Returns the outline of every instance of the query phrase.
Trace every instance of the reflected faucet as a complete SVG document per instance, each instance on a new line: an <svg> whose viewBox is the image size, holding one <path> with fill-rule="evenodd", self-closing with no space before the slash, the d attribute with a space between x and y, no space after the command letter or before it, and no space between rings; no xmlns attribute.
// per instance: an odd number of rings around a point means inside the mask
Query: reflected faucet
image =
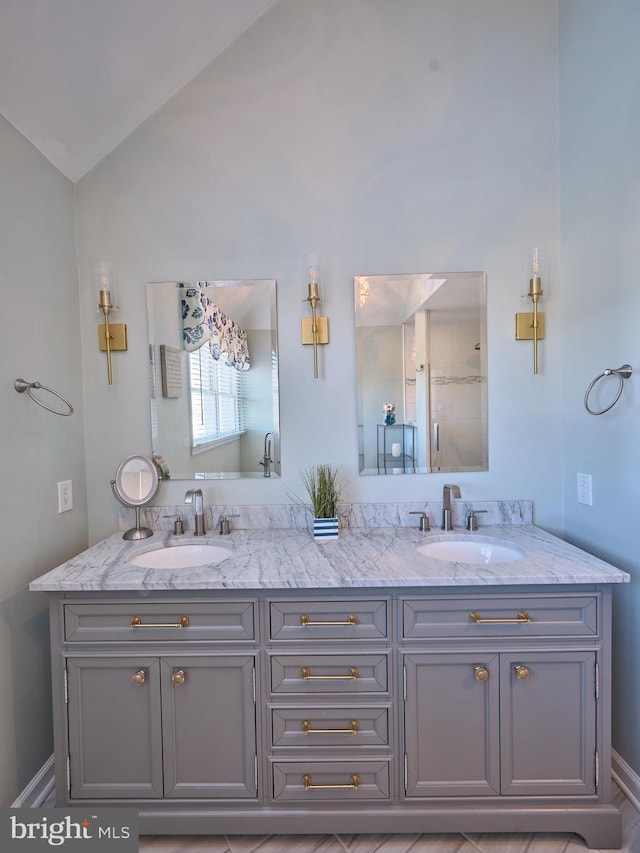
<svg viewBox="0 0 640 853"><path fill-rule="evenodd" d="M263 477L271 477L271 469L270 467L273 461L271 457L271 441L270 436L273 436L273 433L269 432L265 434L264 441L264 446L263 459L258 463L264 467Z"/></svg>
<svg viewBox="0 0 640 853"><path fill-rule="evenodd" d="M184 502L187 504L193 504L195 512L195 524L194 535L199 536L206 534L205 526L203 496L202 490L198 488L199 489L191 489L186 492Z"/></svg>
<svg viewBox="0 0 640 853"><path fill-rule="evenodd" d="M461 498L461 494L459 486L452 484L445 484L443 488L443 501L442 522L441 529L447 531L453 530L452 515L451 498Z"/></svg>

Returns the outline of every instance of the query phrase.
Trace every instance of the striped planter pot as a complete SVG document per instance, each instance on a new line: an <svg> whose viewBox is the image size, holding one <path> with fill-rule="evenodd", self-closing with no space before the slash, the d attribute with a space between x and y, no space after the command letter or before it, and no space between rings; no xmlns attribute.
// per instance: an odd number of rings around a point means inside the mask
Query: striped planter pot
<svg viewBox="0 0 640 853"><path fill-rule="evenodd" d="M313 522L313 532L314 540L319 542L328 540L337 539L339 535L339 531L338 518L316 518Z"/></svg>

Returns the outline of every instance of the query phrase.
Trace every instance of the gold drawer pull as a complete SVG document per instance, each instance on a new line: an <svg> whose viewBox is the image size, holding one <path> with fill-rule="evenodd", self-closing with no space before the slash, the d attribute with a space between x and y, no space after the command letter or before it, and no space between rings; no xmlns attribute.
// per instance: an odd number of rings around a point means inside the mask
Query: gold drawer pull
<svg viewBox="0 0 640 853"><path fill-rule="evenodd" d="M329 627L342 626L354 626L358 624L358 616L351 613L346 621L311 621L308 615L300 615L300 624L304 627L324 627L331 626Z"/></svg>
<svg viewBox="0 0 640 853"><path fill-rule="evenodd" d="M515 670L515 674L518 680L526 680L530 677L530 672L529 668L523 665L515 665L514 670Z"/></svg>
<svg viewBox="0 0 640 853"><path fill-rule="evenodd" d="M144 685L146 678L146 674L145 670L141 669L137 671L132 675L132 680L135 685Z"/></svg>
<svg viewBox="0 0 640 853"><path fill-rule="evenodd" d="M174 685L179 686L183 685L185 681L185 674L184 670L179 669L174 671L171 676L171 680Z"/></svg>
<svg viewBox="0 0 640 853"><path fill-rule="evenodd" d="M343 790L347 789L352 790L357 790L360 782L360 778L359 775L354 773L350 777L350 783L344 784L312 785L312 776L307 774L302 777L302 780L305 790Z"/></svg>
<svg viewBox="0 0 640 853"><path fill-rule="evenodd" d="M316 734L356 734L359 730L359 724L357 720L350 720L349 728L343 729L312 729L310 720L303 720L301 724L302 731L305 735Z"/></svg>
<svg viewBox="0 0 640 853"><path fill-rule="evenodd" d="M483 682L489 679L489 672L487 668L483 666L477 665L479 666L475 666L475 677L478 682Z"/></svg>
<svg viewBox="0 0 640 853"><path fill-rule="evenodd" d="M188 626L190 621L188 616L181 616L177 623L143 623L141 617L137 616L134 616L130 625L131 628L183 628Z"/></svg>
<svg viewBox="0 0 640 853"><path fill-rule="evenodd" d="M521 609L518 613L516 618L484 618L476 611L471 612L469 615L469 620L476 624L514 624L531 622L532 621L527 611Z"/></svg>
<svg viewBox="0 0 640 853"><path fill-rule="evenodd" d="M359 676L359 671L357 667L349 667L349 675L318 676L312 676L309 667L304 667L300 669L300 675L303 680L322 680L326 681L341 680L356 680Z"/></svg>

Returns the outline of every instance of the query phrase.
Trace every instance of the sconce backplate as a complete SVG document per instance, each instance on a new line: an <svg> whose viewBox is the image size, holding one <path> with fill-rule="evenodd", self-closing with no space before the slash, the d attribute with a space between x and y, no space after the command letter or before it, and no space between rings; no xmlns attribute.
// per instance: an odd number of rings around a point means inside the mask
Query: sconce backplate
<svg viewBox="0 0 640 853"><path fill-rule="evenodd" d="M328 317L317 317L317 344L329 344ZM302 344L313 344L312 318L302 318L301 332L302 336Z"/></svg>
<svg viewBox="0 0 640 853"><path fill-rule="evenodd" d="M516 319L516 323L515 340L533 340L533 324L534 312L527 313L519 313L515 315ZM545 317L544 312L538 312L538 328L537 339L542 340L545 336Z"/></svg>
<svg viewBox="0 0 640 853"><path fill-rule="evenodd" d="M111 345L110 346L111 351L125 351L128 349L127 342L127 328L126 324L115 324L109 323ZM105 324L98 325L99 347L100 351L106 352Z"/></svg>

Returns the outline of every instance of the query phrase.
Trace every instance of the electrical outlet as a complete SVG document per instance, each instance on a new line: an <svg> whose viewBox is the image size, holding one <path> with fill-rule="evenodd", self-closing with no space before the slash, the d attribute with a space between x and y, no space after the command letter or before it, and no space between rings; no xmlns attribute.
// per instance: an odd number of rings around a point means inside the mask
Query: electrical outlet
<svg viewBox="0 0 640 853"><path fill-rule="evenodd" d="M72 481L70 480L58 482L58 513L69 511L73 508L73 502Z"/></svg>
<svg viewBox="0 0 640 853"><path fill-rule="evenodd" d="M593 506L592 487L592 476L589 474L577 473L577 499L578 503L584 504L589 506Z"/></svg>

